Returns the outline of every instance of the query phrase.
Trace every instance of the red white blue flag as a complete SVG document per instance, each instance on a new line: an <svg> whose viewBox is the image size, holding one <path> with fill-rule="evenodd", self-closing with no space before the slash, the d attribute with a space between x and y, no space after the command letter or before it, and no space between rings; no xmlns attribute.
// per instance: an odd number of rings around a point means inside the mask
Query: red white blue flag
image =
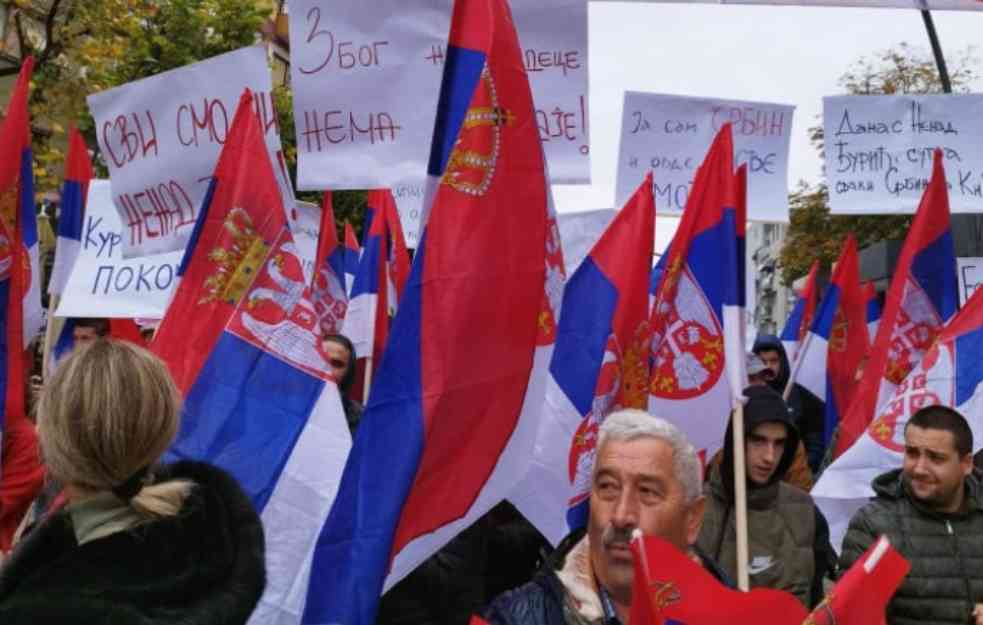
<svg viewBox="0 0 983 625"><path fill-rule="evenodd" d="M355 276L359 263L361 252L361 247L355 234L354 229L350 223L345 223L345 248L344 255L346 289L346 293L351 294Z"/></svg>
<svg viewBox="0 0 983 625"><path fill-rule="evenodd" d="M743 244L739 239L742 229L738 225L741 211L740 176L734 174L731 127L728 123L719 132L698 172L678 230L670 248L651 316L652 346L652 365L648 404L650 412L670 420L683 430L701 454L711 454L721 447L728 416L746 383L744 374L743 259L738 257Z"/></svg>
<svg viewBox="0 0 983 625"><path fill-rule="evenodd" d="M932 176L926 189L898 260L874 343L854 400L842 420L833 457L840 455L854 443L875 417L875 410L884 403L918 363L945 323L956 312L958 304L956 265L953 240L950 227L948 191L941 151L936 148Z"/></svg>
<svg viewBox="0 0 983 625"><path fill-rule="evenodd" d="M869 341L872 345L876 337L877 331L882 313L882 309L875 286L872 282L865 282L863 285L865 299L867 303L866 308L866 313L868 328Z"/></svg>
<svg viewBox="0 0 983 625"><path fill-rule="evenodd" d="M859 263L856 239L850 234L845 242L830 283L801 347L791 378L825 404L824 445L828 445L841 416L850 404L857 386L854 378L868 352L868 334L866 314L867 303L859 278Z"/></svg>
<svg viewBox="0 0 983 625"><path fill-rule="evenodd" d="M788 319L781 333L780 338L790 363L794 363L797 359L799 344L805 337L812 323L819 299L819 286L817 280L819 265L818 259L812 264L805 283L795 303Z"/></svg>
<svg viewBox="0 0 983 625"><path fill-rule="evenodd" d="M433 199L412 268L333 509L318 541L304 624L372 625L380 595L508 495L529 467L544 398L546 373L555 333L554 313L562 290L562 263L558 230L550 213L547 178L530 89L511 13L505 0L459 0L454 7L429 168Z"/></svg>
<svg viewBox="0 0 983 625"><path fill-rule="evenodd" d="M49 281L48 289L49 295L61 295L77 257L81 244L83 218L89 183L93 176L93 171L88 149L78 129L72 126L69 135L69 146L65 166L65 180L63 186L58 222L57 238L54 263Z"/></svg>
<svg viewBox="0 0 983 625"><path fill-rule="evenodd" d="M326 190L322 203L322 209L318 243L315 259L314 274L312 280L312 294L314 306L322 334L326 335L340 333L348 304L348 297L345 287L345 249L339 245L332 203L332 193Z"/></svg>
<svg viewBox="0 0 983 625"><path fill-rule="evenodd" d="M655 206L650 174L608 227L568 281L564 291L543 414L531 470L509 499L554 545L572 530L585 526L588 510L591 474L596 451L598 428L608 414L622 408L647 408L649 371L648 358L649 333L647 285L649 281L655 224Z"/></svg>
<svg viewBox="0 0 983 625"><path fill-rule="evenodd" d="M248 89L241 99L179 272L183 277L153 343L153 349L167 363L185 399L181 429L168 457L208 461L228 471L238 480L260 514L266 537L267 587L250 623L298 623L309 576L311 551L335 495L351 440L336 384L321 345L317 316L288 223L261 129Z"/></svg>

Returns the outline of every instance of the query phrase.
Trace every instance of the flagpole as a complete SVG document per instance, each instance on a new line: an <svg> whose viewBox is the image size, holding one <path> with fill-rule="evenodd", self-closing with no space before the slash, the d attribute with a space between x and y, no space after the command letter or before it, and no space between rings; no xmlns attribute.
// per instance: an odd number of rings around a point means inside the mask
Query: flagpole
<svg viewBox="0 0 983 625"><path fill-rule="evenodd" d="M807 332L802 344L797 348L794 362L790 372L789 377L782 395L784 400L787 402L789 398L799 370L801 366L802 360L801 356L805 353L811 341L812 336L812 332Z"/></svg>
<svg viewBox="0 0 983 625"><path fill-rule="evenodd" d="M47 379L49 359L53 348L53 344L57 337L56 330L57 321L55 316L60 300L60 295L49 295L49 303L47 321L42 349L42 360L41 373L42 379ZM61 332L59 327L58 332Z"/></svg>
<svg viewBox="0 0 983 625"><path fill-rule="evenodd" d="M367 406L372 378L373 358L370 354L366 359L363 394L363 407Z"/></svg>
<svg viewBox="0 0 983 625"><path fill-rule="evenodd" d="M736 517L736 552L738 588L746 593L749 589L749 581L748 564L749 554L747 520L746 475L743 402L736 402L732 422L732 435L733 439L735 511Z"/></svg>

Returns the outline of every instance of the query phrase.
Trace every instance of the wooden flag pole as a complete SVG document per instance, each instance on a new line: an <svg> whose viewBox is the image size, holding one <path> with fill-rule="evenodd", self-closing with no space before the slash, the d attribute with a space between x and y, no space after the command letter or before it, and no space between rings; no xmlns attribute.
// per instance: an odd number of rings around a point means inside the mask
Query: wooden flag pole
<svg viewBox="0 0 983 625"><path fill-rule="evenodd" d="M742 402L738 402L734 410L732 421L733 453L734 463L733 472L735 481L734 485L735 501L737 581L739 589L745 592L749 591L749 583L748 562L749 556L747 518L746 477L744 422L744 406Z"/></svg>
<svg viewBox="0 0 983 625"><path fill-rule="evenodd" d="M373 362L373 358L370 354L366 359L363 394L363 407L367 406L372 378Z"/></svg>

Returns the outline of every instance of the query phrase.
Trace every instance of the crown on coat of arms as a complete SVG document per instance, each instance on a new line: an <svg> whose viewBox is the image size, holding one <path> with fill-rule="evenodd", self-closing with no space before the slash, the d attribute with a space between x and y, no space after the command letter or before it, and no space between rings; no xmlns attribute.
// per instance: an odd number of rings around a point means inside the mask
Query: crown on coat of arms
<svg viewBox="0 0 983 625"><path fill-rule="evenodd" d="M654 581L649 584L649 590L653 608L660 611L673 604L677 603L682 599L682 595L674 583L670 582Z"/></svg>
<svg viewBox="0 0 983 625"><path fill-rule="evenodd" d="M483 104L469 107L465 116L460 136L449 158L442 182L455 189L469 195L480 196L487 192L491 184L500 152L502 127L514 125L516 119L513 113L500 106L494 81L486 63L482 71L481 80L483 91L476 94L476 98L481 100ZM491 132L476 134L481 130L486 128ZM478 147L489 151L483 152L473 148Z"/></svg>
<svg viewBox="0 0 983 625"><path fill-rule="evenodd" d="M241 298L252 283L267 256L270 247L256 230L249 215L242 208L234 208L225 219L224 228L231 237L231 241L226 241L226 245L213 248L208 255L209 260L216 264L217 271L205 280L204 285L206 292L198 304L205 304L221 300L233 306Z"/></svg>

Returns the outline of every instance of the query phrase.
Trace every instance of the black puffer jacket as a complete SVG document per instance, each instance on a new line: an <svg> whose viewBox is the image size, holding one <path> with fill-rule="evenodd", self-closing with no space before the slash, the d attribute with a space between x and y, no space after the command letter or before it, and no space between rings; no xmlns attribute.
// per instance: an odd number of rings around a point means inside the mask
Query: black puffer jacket
<svg viewBox="0 0 983 625"><path fill-rule="evenodd" d="M877 496L852 518L844 541L840 561L841 571L851 566L881 534L886 534L894 547L911 562L912 568L886 609L888 625L963 625L973 622L970 617L975 604L983 602L983 500L980 482L975 474L966 480L966 505L963 513L948 515L938 514L922 506L911 497L902 477L901 469L897 469L876 478L872 484Z"/></svg>
<svg viewBox="0 0 983 625"><path fill-rule="evenodd" d="M530 582L515 590L507 592L492 602L485 610L481 617L491 625L583 625L585 620L567 607L567 591L557 573L562 570L568 555L584 537L586 531L582 529L571 533L560 543L542 568ZM723 584L733 588L732 582L715 563L708 559L698 548L694 548L705 569Z"/></svg>
<svg viewBox="0 0 983 625"><path fill-rule="evenodd" d="M159 479L186 478L196 483L179 516L150 522L78 546L69 514L65 511L55 514L30 533L0 570L0 622L4 625L57 625L73 623L88 625L240 625L246 622L265 588L265 553L263 529L253 506L232 477L218 469L201 463L183 462L158 470Z"/></svg>
<svg viewBox="0 0 983 625"><path fill-rule="evenodd" d="M798 430L807 453L809 466L814 475L818 475L826 448L824 441L825 419L824 404L799 384L793 384L787 402L792 419ZM777 336L764 334L758 336L752 350L756 355L764 351L776 351L780 354L781 370L774 380L770 381L769 385L780 394L783 394L791 374L789 360L781 341Z"/></svg>

